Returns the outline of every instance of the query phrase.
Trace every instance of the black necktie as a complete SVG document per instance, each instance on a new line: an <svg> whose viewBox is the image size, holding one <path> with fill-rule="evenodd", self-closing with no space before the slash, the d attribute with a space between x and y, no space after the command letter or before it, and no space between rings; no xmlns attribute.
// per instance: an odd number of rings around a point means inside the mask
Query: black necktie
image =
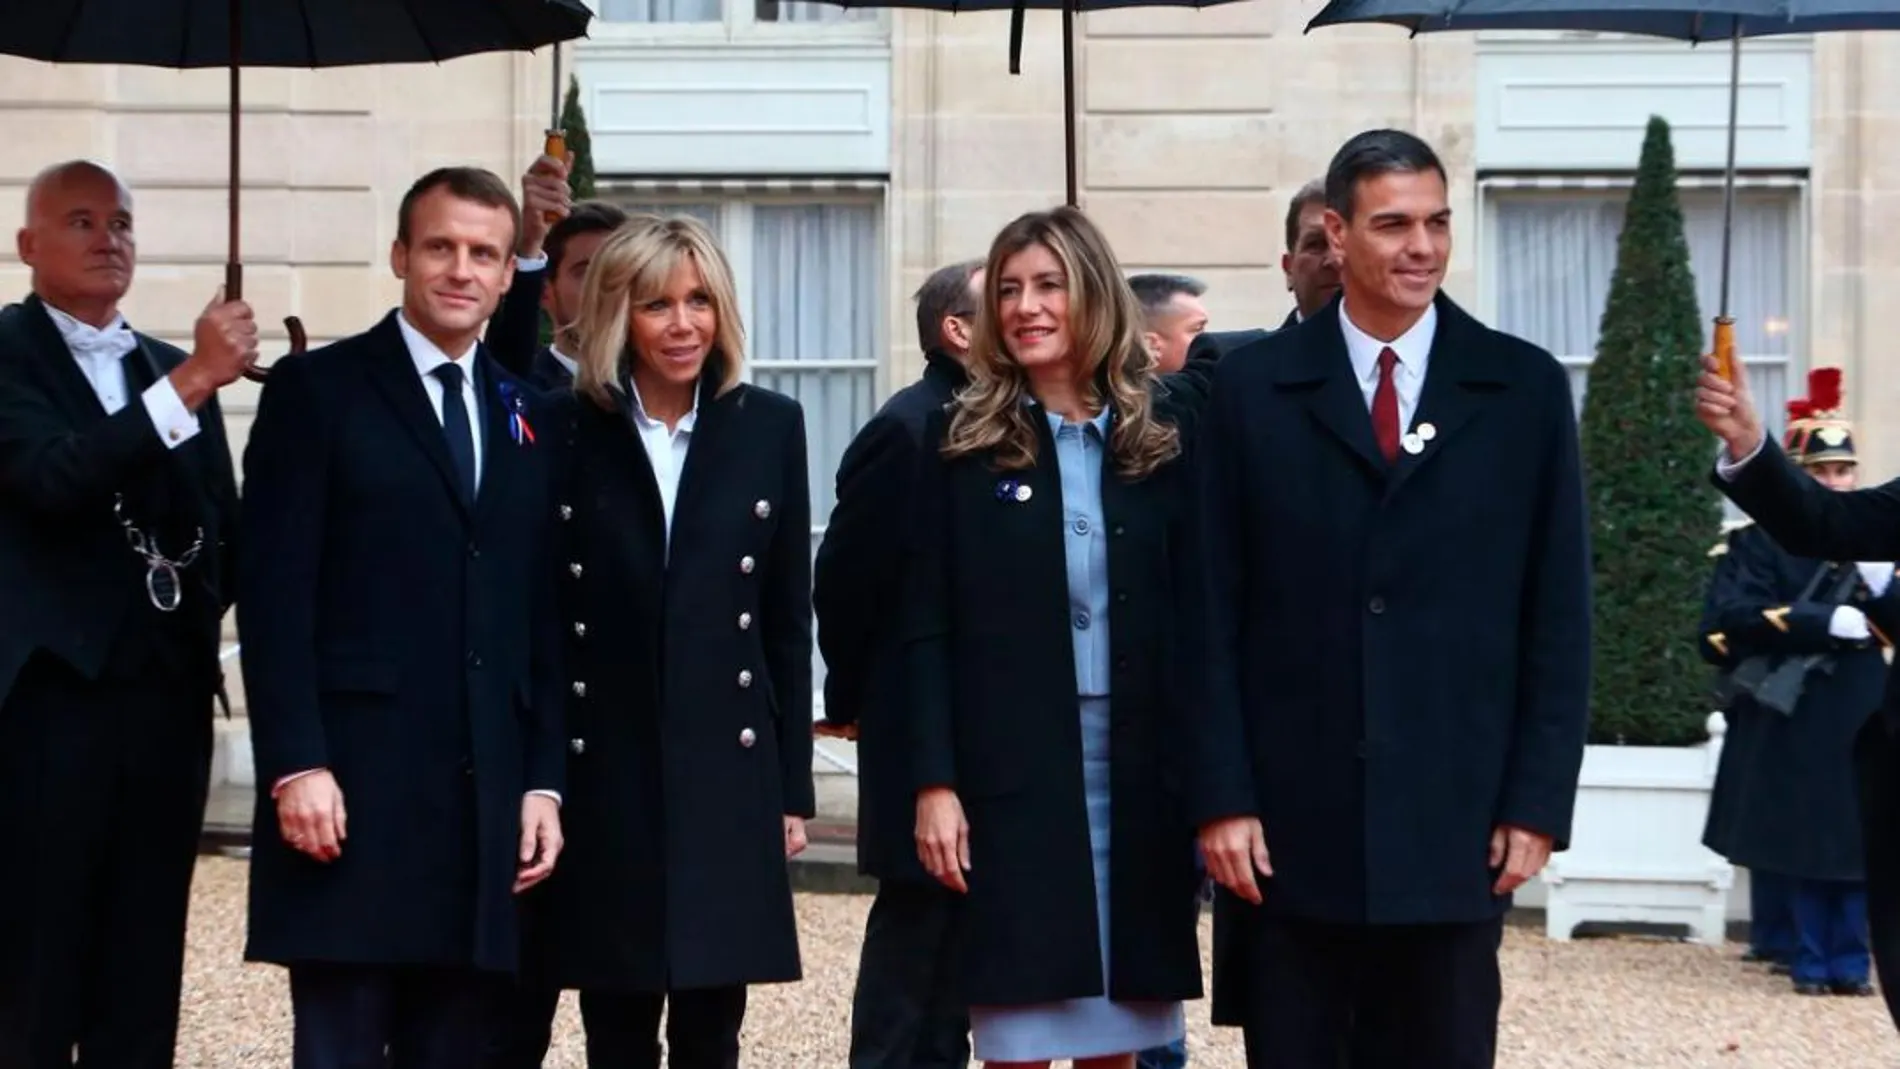
<svg viewBox="0 0 1900 1069"><path fill-rule="evenodd" d="M465 498L472 501L475 496L475 461L471 424L462 393L463 369L454 363L439 365L432 372L443 384L442 414L444 431L451 459L462 485Z"/></svg>

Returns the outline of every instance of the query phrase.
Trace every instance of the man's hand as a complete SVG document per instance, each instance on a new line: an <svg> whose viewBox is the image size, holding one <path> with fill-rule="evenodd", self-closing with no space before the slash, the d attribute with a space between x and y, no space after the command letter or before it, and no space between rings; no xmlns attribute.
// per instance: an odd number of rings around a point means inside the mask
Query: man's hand
<svg viewBox="0 0 1900 1069"><path fill-rule="evenodd" d="M1263 899L1255 874L1266 877L1273 875L1262 823L1255 817L1232 817L1205 824L1199 835L1199 844L1209 874L1216 882L1249 903L1259 906Z"/></svg>
<svg viewBox="0 0 1900 1069"><path fill-rule="evenodd" d="M169 380L187 409L195 412L220 388L237 380L258 358L258 330L252 309L243 301L225 301L221 289L199 316L194 326L193 350L188 358L170 373Z"/></svg>
<svg viewBox="0 0 1900 1069"><path fill-rule="evenodd" d="M804 819L798 816L786 815L783 819L783 825L785 856L789 859L795 857L806 849L808 842L807 833Z"/></svg>
<svg viewBox="0 0 1900 1069"><path fill-rule="evenodd" d="M340 856L342 843L346 838L347 817L343 795L331 772L327 770L318 770L300 776L285 785L276 800L280 833L287 844L317 861L328 863Z"/></svg>
<svg viewBox="0 0 1900 1069"><path fill-rule="evenodd" d="M568 185L568 176L574 155L569 151L563 161L544 154L536 159L522 178L522 223L516 251L519 256L532 259L541 255L543 243L555 220L566 217L571 208L571 192Z"/></svg>
<svg viewBox="0 0 1900 1069"><path fill-rule="evenodd" d="M1549 860L1553 843L1550 837L1533 831L1509 826L1499 826L1492 832L1489 854L1489 867L1503 869L1494 886L1494 893L1501 895L1513 892L1542 870Z"/></svg>
<svg viewBox="0 0 1900 1069"><path fill-rule="evenodd" d="M833 738L842 740L855 741L859 736L858 726L854 723L840 724L825 720L814 721L813 732L815 738Z"/></svg>
<svg viewBox="0 0 1900 1069"><path fill-rule="evenodd" d="M546 879L552 873L564 843L561 830L558 805L552 798L537 794L530 794L523 797L518 873L512 890L518 894Z"/></svg>
<svg viewBox="0 0 1900 1069"><path fill-rule="evenodd" d="M971 869L969 846L969 827L958 797L951 788L933 787L918 792L916 838L921 864L932 876L947 887L960 893L967 893L968 887L963 873Z"/></svg>
<svg viewBox="0 0 1900 1069"><path fill-rule="evenodd" d="M1702 357L1704 372L1698 379L1696 394L1696 410L1699 420L1726 443L1729 461L1739 461L1751 455L1763 440L1764 432L1747 384L1745 362L1738 358L1731 363L1735 381L1730 382L1721 375L1719 362L1713 354L1706 354Z"/></svg>

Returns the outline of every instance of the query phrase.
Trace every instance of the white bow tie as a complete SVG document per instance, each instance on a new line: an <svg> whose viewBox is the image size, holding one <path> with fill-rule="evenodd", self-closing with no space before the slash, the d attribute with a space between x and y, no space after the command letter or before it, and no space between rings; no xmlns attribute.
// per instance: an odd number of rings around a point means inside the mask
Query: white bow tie
<svg viewBox="0 0 1900 1069"><path fill-rule="evenodd" d="M136 335L122 323L103 330L84 324L74 324L62 331L66 343L76 357L89 360L118 360L137 347Z"/></svg>

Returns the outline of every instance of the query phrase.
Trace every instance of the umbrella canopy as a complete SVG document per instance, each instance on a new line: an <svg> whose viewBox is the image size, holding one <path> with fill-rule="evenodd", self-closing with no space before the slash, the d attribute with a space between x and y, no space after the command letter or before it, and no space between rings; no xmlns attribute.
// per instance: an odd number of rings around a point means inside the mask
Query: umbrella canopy
<svg viewBox="0 0 1900 1069"><path fill-rule="evenodd" d="M1009 48L1009 70L1013 75L1019 72L1026 9L1059 10L1062 14L1064 81L1064 123L1067 203L1074 207L1078 203L1073 19L1076 14L1091 11L1146 7L1181 7L1200 8L1238 0L825 0L838 6L850 8L904 8L939 11L953 14L983 11L1008 11L1012 13Z"/></svg>
<svg viewBox="0 0 1900 1069"><path fill-rule="evenodd" d="M315 68L436 62L481 53L533 49L584 36L593 14L577 0L225 0L18 0L0 3L0 54L56 63L116 64L177 69L228 68L230 92L229 123L228 254L224 293L228 299L241 299L243 289L240 250L240 161L241 69L246 66ZM298 318L284 319L293 353L304 350L307 339ZM261 382L266 370L254 367L246 376Z"/></svg>
<svg viewBox="0 0 1900 1069"><path fill-rule="evenodd" d="M440 61L478 53L534 49L585 35L592 13L577 0L249 0L222 2L202 0L35 0L0 4L0 53L57 63L122 64L181 69L240 66L313 68Z"/></svg>
<svg viewBox="0 0 1900 1069"><path fill-rule="evenodd" d="M1352 23L1373 22L1395 25L1417 32L1513 30L1575 31L1645 35L1695 42L1761 36L1892 29L1900 19L1900 3L1877 0L1333 0L1308 24L1308 29Z"/></svg>

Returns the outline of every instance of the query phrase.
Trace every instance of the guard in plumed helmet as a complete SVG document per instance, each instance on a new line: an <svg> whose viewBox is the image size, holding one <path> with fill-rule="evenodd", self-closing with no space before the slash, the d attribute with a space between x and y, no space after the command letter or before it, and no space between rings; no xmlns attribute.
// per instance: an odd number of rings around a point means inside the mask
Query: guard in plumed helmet
<svg viewBox="0 0 1900 1069"><path fill-rule="evenodd" d="M1731 530L1710 552L1716 563L1706 601L1698 648L1706 661L1719 668L1728 726L1704 839L1707 846L1750 871L1751 934L1749 958L1790 972L1797 993L1871 995L1864 865L1853 761L1856 736L1881 698L1888 668L1883 652L1900 616L1900 589L1892 562L1833 562L1796 557L1779 546L1759 527L1747 522ZM1818 369L1809 376L1809 396L1789 402L1783 449L1812 478L1833 490L1853 490L1859 473L1851 425L1841 413L1840 370Z"/></svg>

